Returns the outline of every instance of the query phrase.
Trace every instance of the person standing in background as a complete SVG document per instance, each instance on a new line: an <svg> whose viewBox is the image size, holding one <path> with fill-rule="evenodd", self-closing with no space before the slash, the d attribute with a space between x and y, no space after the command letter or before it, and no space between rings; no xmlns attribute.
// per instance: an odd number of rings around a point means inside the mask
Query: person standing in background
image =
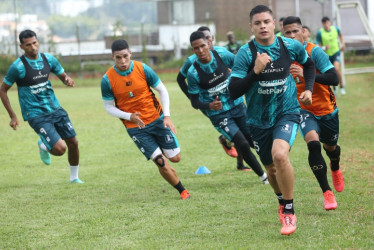
<svg viewBox="0 0 374 250"><path fill-rule="evenodd" d="M340 93L345 96L346 93L343 84L341 72L340 68L341 64L341 52L344 52L345 48L344 40L340 30L338 27L331 25L331 20L327 17L323 17L321 21L323 26L317 33L316 38L318 45L322 47L327 55L328 55L331 62L334 66L338 74L340 82ZM338 93L334 86L335 95Z"/></svg>

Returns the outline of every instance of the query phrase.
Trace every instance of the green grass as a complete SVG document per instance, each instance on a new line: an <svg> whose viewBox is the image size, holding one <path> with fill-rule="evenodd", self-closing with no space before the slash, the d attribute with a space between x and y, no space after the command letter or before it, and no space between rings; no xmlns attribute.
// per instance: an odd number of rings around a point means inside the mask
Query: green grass
<svg viewBox="0 0 374 250"><path fill-rule="evenodd" d="M341 164L346 183L345 190L341 193L335 192L338 203L338 210L326 212L323 208L323 197L317 182L308 166L306 145L298 135L290 155L296 177L294 197L298 221L298 230L289 237L280 235L280 226L277 216L277 201L269 185L262 185L258 177L252 172L237 172L235 159L226 156L218 143L218 135L206 117L192 108L175 81L166 84L170 94L172 119L178 130L177 136L182 149L182 160L175 167L182 182L189 190L192 196L188 201L180 201L177 191L162 179L153 163L146 160L130 139L120 121L106 114L102 104L99 84L101 79L90 80L92 86L71 88L58 87L55 91L62 105L68 112L77 132L81 153L80 176L86 183L82 185L70 185L67 156L52 157L52 166L43 165L39 158L36 135L26 122L22 122L18 130L13 132L8 125L9 119L4 107L0 107L0 160L1 164L0 187L0 249L29 249L188 249L271 249L280 248L303 249L367 249L374 248L373 234L374 228L373 158L374 90L374 74L347 75L347 95L338 97L341 131L339 141L342 149ZM9 96L12 104L21 120L16 90L11 90ZM193 173L203 164L213 173L200 176ZM77 86L83 85L78 79ZM328 177L332 186L330 172Z"/></svg>

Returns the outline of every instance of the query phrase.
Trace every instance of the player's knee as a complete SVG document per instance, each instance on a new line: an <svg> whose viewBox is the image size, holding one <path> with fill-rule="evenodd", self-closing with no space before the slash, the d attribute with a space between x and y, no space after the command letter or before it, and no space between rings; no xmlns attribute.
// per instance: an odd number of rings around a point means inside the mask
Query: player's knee
<svg viewBox="0 0 374 250"><path fill-rule="evenodd" d="M282 163L288 160L288 154L286 154L282 151L276 150L272 152L272 154L273 162L277 164L275 165L283 165Z"/></svg>
<svg viewBox="0 0 374 250"><path fill-rule="evenodd" d="M57 144L52 148L51 153L56 156L62 156L66 151L66 145L65 143L57 142L59 143L55 143Z"/></svg>
<svg viewBox="0 0 374 250"><path fill-rule="evenodd" d="M319 141L311 141L307 143L308 150L311 152L320 152L321 150L321 145Z"/></svg>
<svg viewBox="0 0 374 250"><path fill-rule="evenodd" d="M168 159L171 160L169 161L176 163L180 161L181 159L181 155L179 152L178 154Z"/></svg>
<svg viewBox="0 0 374 250"><path fill-rule="evenodd" d="M331 160L338 159L340 158L341 150L339 145L336 145L336 147L334 151L328 151L325 147L324 149L327 155Z"/></svg>
<svg viewBox="0 0 374 250"><path fill-rule="evenodd" d="M158 167L164 167L165 165L165 161L162 155L160 154L161 155L157 155L153 160Z"/></svg>

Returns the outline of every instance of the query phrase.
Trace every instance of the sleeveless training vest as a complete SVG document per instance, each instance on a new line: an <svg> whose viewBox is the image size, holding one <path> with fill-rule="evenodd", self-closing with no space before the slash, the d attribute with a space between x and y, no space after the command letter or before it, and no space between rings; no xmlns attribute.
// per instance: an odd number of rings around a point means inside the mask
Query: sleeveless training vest
<svg viewBox="0 0 374 250"><path fill-rule="evenodd" d="M276 37L278 40L280 48L280 55L278 59L267 64L264 70L260 74L256 76L256 81L258 81L260 86L262 87L263 91L276 91L283 92L285 91L287 79L290 74L289 70L292 62L287 49L286 49L281 37ZM274 96L270 94L263 94L261 100L261 107L266 107L261 114L261 120L263 124L267 124L274 120L274 116L273 109L275 108L269 106L273 102ZM248 73L253 69L257 55L257 50L253 41L250 41L248 44L252 54L252 61L248 69ZM285 102L284 98L288 98L284 94L276 95L277 108L282 110ZM283 86L283 89L279 89L279 86ZM279 84L273 82L275 81L279 81Z"/></svg>
<svg viewBox="0 0 374 250"><path fill-rule="evenodd" d="M332 56L340 50L338 39L338 35L339 36L337 28L334 26L330 26L330 31L327 31L323 28L320 29L321 33L321 37L322 45L324 46L328 45L330 47L324 51L327 55Z"/></svg>
<svg viewBox="0 0 374 250"><path fill-rule="evenodd" d="M39 70L36 70L31 67L27 61L24 54L20 58L25 68L25 77L22 79L18 79L16 82L17 85L23 87L36 85L48 81L48 79L50 72L50 67L48 62L44 54L40 53L41 56L43 60L44 65L43 69Z"/></svg>
<svg viewBox="0 0 374 250"><path fill-rule="evenodd" d="M110 83L115 100L114 99L116 107L125 112L131 113L140 112L140 119L147 125L159 118L163 112L161 105L147 83L145 73L141 62L133 61L133 70L129 75L123 76L117 73L113 66L106 73ZM132 121L121 119L126 128L134 128L138 125L132 122Z"/></svg>
<svg viewBox="0 0 374 250"><path fill-rule="evenodd" d="M299 103L302 109L306 110L317 116L322 116L327 115L333 112L336 108L336 99L334 94L330 87L331 86L320 84L315 81L314 85L312 97L312 104L307 106L300 102ZM305 82L304 78L293 75L294 78L298 77L298 81L296 81L297 93L298 97L305 89ZM311 53L313 49L316 45L308 42L306 48L305 48L309 56L311 57ZM293 62L293 64L303 67L303 66L296 62ZM317 74L321 73L317 70L316 70Z"/></svg>
<svg viewBox="0 0 374 250"><path fill-rule="evenodd" d="M289 73L289 69L292 62L289 56L288 52L285 47L283 41L280 37L275 37L277 38L279 42L281 55L278 59L272 62L267 64L264 70L257 76L256 77L256 81L270 81L280 79L284 79L288 77ZM252 55L252 61L250 66L248 72L254 67L254 63L256 59L257 55L257 50L255 46L253 41L248 42Z"/></svg>
<svg viewBox="0 0 374 250"><path fill-rule="evenodd" d="M198 73L200 81L199 86L203 89L208 90L213 88L221 84L226 86L225 87L227 88L227 84L224 84L225 81L227 81L229 75L229 71L227 66L224 63L218 54L215 50L212 50L213 55L215 58L217 62L217 68L214 72L209 74L203 71L197 61L194 62L194 66Z"/></svg>

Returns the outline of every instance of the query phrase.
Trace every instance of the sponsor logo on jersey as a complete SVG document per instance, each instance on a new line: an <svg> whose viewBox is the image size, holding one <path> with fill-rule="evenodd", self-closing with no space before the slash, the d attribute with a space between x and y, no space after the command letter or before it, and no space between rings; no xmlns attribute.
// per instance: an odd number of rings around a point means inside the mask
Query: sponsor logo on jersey
<svg viewBox="0 0 374 250"><path fill-rule="evenodd" d="M36 85L30 86L32 95L33 94L37 94L41 92L45 91L49 88L51 87L49 86L48 85L48 81L44 82Z"/></svg>
<svg viewBox="0 0 374 250"><path fill-rule="evenodd" d="M214 72L213 75L214 76L210 81L209 79L209 84L210 84L219 79L223 77L224 75L223 71L221 74L217 76Z"/></svg>
<svg viewBox="0 0 374 250"><path fill-rule="evenodd" d="M42 71L39 71L39 75L33 77L33 80L36 80L44 77L48 77L48 74L44 74L44 75L40 72Z"/></svg>
<svg viewBox="0 0 374 250"><path fill-rule="evenodd" d="M283 86L283 87L278 89L274 88L262 89L264 88L258 88L258 93L261 94L267 95L268 94L281 94L285 92L287 88L287 86Z"/></svg>
<svg viewBox="0 0 374 250"><path fill-rule="evenodd" d="M209 96L214 96L218 95L222 93L226 93L227 92L227 88L228 80L227 78L224 82L222 82L214 87L207 90L209 94Z"/></svg>
<svg viewBox="0 0 374 250"><path fill-rule="evenodd" d="M284 68L283 67L279 68L274 68L273 63L271 63L270 66L272 68L264 69L262 72L262 74L274 73L274 72L278 73L279 72L283 72L284 70Z"/></svg>

